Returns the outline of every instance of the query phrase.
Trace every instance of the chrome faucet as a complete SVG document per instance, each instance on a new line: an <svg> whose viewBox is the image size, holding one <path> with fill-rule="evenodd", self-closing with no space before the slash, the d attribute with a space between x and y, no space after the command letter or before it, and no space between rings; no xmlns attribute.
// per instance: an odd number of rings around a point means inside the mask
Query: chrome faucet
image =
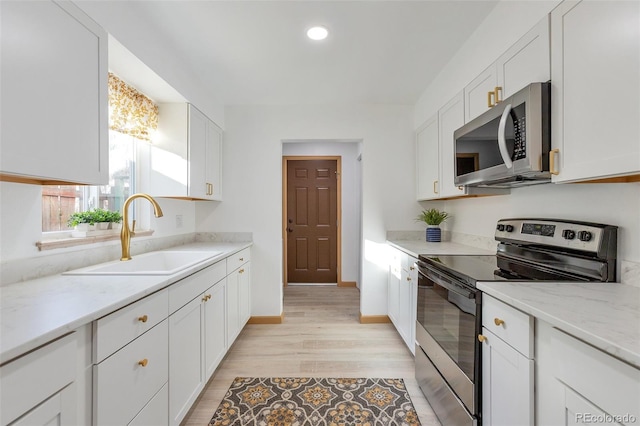
<svg viewBox="0 0 640 426"><path fill-rule="evenodd" d="M128 208L132 201L137 198L145 198L153 205L155 217L162 217L163 213L157 201L147 194L141 193L136 193L127 198L123 206L123 223L121 231L121 239L122 255L120 260L123 261L131 260L130 251L130 239L135 230L135 219L133 222L132 229L129 228L128 219Z"/></svg>

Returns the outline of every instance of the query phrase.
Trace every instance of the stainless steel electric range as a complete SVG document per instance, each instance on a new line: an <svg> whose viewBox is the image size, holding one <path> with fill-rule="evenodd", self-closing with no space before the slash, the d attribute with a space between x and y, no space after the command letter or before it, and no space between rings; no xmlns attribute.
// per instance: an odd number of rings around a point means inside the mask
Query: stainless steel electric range
<svg viewBox="0 0 640 426"><path fill-rule="evenodd" d="M482 425L481 347L477 337L481 332L482 294L475 286L478 281L594 281L607 282L616 280L617 226L561 220L535 219L503 219L498 221L495 234L498 245L496 255L475 255L419 256L418 267L419 273L416 336L416 377L421 388L443 425L450 426Z"/></svg>

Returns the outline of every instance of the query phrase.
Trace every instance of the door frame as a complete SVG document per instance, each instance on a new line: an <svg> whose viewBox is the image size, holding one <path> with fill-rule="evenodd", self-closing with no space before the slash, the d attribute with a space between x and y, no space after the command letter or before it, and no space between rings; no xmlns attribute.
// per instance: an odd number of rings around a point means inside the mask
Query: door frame
<svg viewBox="0 0 640 426"><path fill-rule="evenodd" d="M282 213L283 264L283 287L288 286L288 268L287 217L288 195L287 189L288 173L288 161L307 160L336 160L337 182L337 196L336 211L338 220L336 241L337 271L337 287L346 286L342 282L341 266L342 266L341 252L342 229L342 182L341 178L342 174L341 164L342 156L282 156L282 192L283 196Z"/></svg>

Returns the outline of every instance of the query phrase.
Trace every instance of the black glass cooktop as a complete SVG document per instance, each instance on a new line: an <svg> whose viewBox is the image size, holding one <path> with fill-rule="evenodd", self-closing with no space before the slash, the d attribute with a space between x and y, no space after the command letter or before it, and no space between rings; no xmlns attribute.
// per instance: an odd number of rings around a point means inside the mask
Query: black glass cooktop
<svg viewBox="0 0 640 426"><path fill-rule="evenodd" d="M559 271L550 269L543 264L531 264L494 255L451 255L437 256L421 255L419 259L437 269L459 278L465 282L514 280L515 281L570 281L585 280L573 275L565 274Z"/></svg>

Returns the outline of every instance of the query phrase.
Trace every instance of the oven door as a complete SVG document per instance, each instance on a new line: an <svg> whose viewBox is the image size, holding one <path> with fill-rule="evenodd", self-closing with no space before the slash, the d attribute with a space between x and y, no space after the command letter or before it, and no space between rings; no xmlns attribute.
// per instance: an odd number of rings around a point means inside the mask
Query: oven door
<svg viewBox="0 0 640 426"><path fill-rule="evenodd" d="M444 421L441 415L450 416L462 402L465 413L458 413L463 418L465 414L471 423L457 421L450 424L473 424L480 411L480 346L477 337L481 330L481 292L462 283L454 277L423 262L418 262L419 275L417 309L416 338L419 348L416 348L416 375L423 391L433 405L435 399L449 402L439 409L434 407L440 419ZM424 352L425 358L418 358L419 349ZM454 394L454 398L446 392L446 387ZM443 379L439 383L438 376Z"/></svg>

